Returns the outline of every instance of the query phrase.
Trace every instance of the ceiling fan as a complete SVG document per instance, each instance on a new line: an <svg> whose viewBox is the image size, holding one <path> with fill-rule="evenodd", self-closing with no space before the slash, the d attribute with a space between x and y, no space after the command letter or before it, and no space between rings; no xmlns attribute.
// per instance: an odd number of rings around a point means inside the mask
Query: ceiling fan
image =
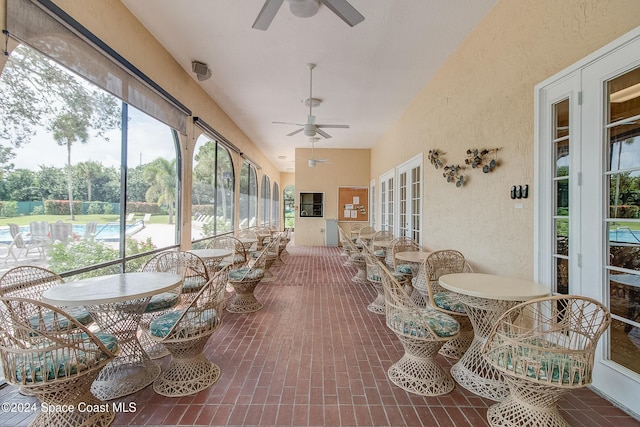
<svg viewBox="0 0 640 427"><path fill-rule="evenodd" d="M316 65L311 63L307 64L310 71L310 83L309 98L304 102L308 102L309 112L306 123L302 123L280 122L274 121L273 124L282 124L300 126L300 128L286 135L288 136L292 136L300 132L304 132L304 135L310 137L315 137L317 133L325 138L331 138L331 135L322 130L325 128L349 128L349 125L331 124L315 124L316 117L312 113L312 107L320 104L320 100L312 97L312 72Z"/></svg>
<svg viewBox="0 0 640 427"><path fill-rule="evenodd" d="M338 16L342 20L352 27L363 21L364 17L345 0L288 0L290 9L295 16L302 17L309 17L314 16L317 12L321 3L323 4ZM252 28L266 31L280 8L284 0L266 0L253 25Z"/></svg>
<svg viewBox="0 0 640 427"><path fill-rule="evenodd" d="M331 164L333 163L328 160L330 159L316 159L314 153L314 143L320 138L316 137L311 137L310 139L312 146L312 152L311 159L308 160L308 166L312 168L316 167L317 164Z"/></svg>

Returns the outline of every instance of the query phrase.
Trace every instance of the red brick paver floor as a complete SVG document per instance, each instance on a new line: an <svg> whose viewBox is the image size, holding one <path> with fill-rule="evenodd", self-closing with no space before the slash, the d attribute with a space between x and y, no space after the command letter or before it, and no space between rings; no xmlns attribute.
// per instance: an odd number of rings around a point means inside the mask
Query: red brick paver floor
<svg viewBox="0 0 640 427"><path fill-rule="evenodd" d="M222 374L217 383L194 396L169 398L155 394L151 387L115 402L134 403L135 411L118 413L112 425L230 426L487 426L486 410L493 402L475 395L458 386L449 394L437 397L423 397L408 393L392 384L385 374L390 365L401 357L403 350L396 336L386 328L384 316L369 312L365 307L374 299L375 291L369 286L351 282L355 269L342 266L344 259L337 248L289 246L285 265L271 268L277 280L257 285L256 296L265 305L261 311L248 314L224 313L222 327L211 336L206 351L206 356L220 366ZM589 389L570 392L559 403L562 414L574 426L640 426L639 422ZM26 426L34 415L27 412L0 412L0 426ZM0 390L0 404L8 402L38 402L33 398L20 395L15 387L7 386ZM453 362L438 355L438 361L448 369ZM166 365L167 357L159 362Z"/></svg>

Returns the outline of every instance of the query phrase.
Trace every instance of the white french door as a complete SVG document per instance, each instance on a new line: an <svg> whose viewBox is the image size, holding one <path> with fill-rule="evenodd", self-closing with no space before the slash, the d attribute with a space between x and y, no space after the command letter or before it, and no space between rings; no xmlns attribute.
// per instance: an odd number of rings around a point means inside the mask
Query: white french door
<svg viewBox="0 0 640 427"><path fill-rule="evenodd" d="M394 232L395 216L395 171L392 170L380 176L380 205L381 209L380 214L380 230L385 230Z"/></svg>
<svg viewBox="0 0 640 427"><path fill-rule="evenodd" d="M612 313L612 325L598 344L592 384L602 392L636 413L640 412L640 319L640 28L607 46L570 68L536 86L536 153L536 280L548 284L556 292L584 295L601 301Z"/></svg>
<svg viewBox="0 0 640 427"><path fill-rule="evenodd" d="M399 236L405 236L410 237L420 244L422 236L421 233L422 169L422 163L423 155L421 153L408 161L397 167L398 183L398 228L395 233Z"/></svg>

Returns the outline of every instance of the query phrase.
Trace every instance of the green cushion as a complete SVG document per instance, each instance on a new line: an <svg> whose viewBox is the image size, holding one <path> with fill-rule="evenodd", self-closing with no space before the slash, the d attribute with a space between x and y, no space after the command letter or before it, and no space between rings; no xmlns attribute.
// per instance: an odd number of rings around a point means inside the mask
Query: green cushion
<svg viewBox="0 0 640 427"><path fill-rule="evenodd" d="M264 270L260 268L256 268L252 269L248 267L243 267L243 268L232 270L230 271L228 276L229 280L233 281L250 280L261 279L264 275Z"/></svg>
<svg viewBox="0 0 640 427"><path fill-rule="evenodd" d="M350 259L353 261L358 262L365 262L366 260L364 254L363 254L359 252L353 252L355 253L351 253Z"/></svg>
<svg viewBox="0 0 640 427"><path fill-rule="evenodd" d="M584 360L577 358L572 358L570 354L559 354L556 352L549 352L544 348L555 347L555 345L544 340L538 340L534 339L529 341L538 347L535 351L527 346L520 346L514 349L519 354L515 367L513 361L512 353L507 353L507 358L506 369L522 377L526 365L526 376L531 378L549 382L549 373L551 373L551 383L559 383L562 375L562 384L580 384L581 372L585 372L588 370L584 364ZM499 366L505 367L504 352L496 361ZM523 359L527 360L526 363L518 362ZM573 372L573 381L569 380Z"/></svg>
<svg viewBox="0 0 640 427"><path fill-rule="evenodd" d="M182 322L182 328L178 333L177 337L184 337L191 336L199 332L196 328L206 326L201 330L209 330L219 323L220 319L216 311L212 310L206 310L200 313L196 313L192 311L188 311ZM151 335L162 338L167 336L182 314L185 310L175 310L158 317L150 323L150 331ZM202 316L202 322L199 321L198 316Z"/></svg>
<svg viewBox="0 0 640 427"><path fill-rule="evenodd" d="M377 273L368 271L368 279L375 282L380 282L382 281L382 277ZM403 282L407 279L406 275L394 271L390 273L396 280L402 283Z"/></svg>
<svg viewBox="0 0 640 427"><path fill-rule="evenodd" d="M386 254L384 249L378 249L374 251L374 255L377 257L384 257L385 255Z"/></svg>
<svg viewBox="0 0 640 427"><path fill-rule="evenodd" d="M411 267L411 265L407 264L401 264L396 267L396 271L403 274L408 275L412 275L413 273Z"/></svg>
<svg viewBox="0 0 640 427"><path fill-rule="evenodd" d="M82 325L89 325L93 320L89 312L83 307L67 307L63 310ZM49 310L43 313L41 318L37 315L33 316L29 319L31 327L36 330L40 330L40 321L44 323L45 330L51 330L54 319L54 312ZM58 317L58 323L60 328L64 329L68 328L68 320L63 317Z"/></svg>
<svg viewBox="0 0 640 427"><path fill-rule="evenodd" d="M205 278L200 276L194 276L192 277L186 277L183 282L182 292L187 293L197 293L206 283Z"/></svg>
<svg viewBox="0 0 640 427"><path fill-rule="evenodd" d="M429 332L425 330L425 323L434 333L440 337L448 337L456 335L459 331L460 327L458 322L450 316L446 314L430 308L421 309L422 315L421 319L414 320L410 318L405 319L399 316L396 316L394 324L396 328L402 328L398 332L418 337L426 337L431 336Z"/></svg>
<svg viewBox="0 0 640 427"><path fill-rule="evenodd" d="M85 370L107 359L107 355L103 353L90 353L90 358L87 358L85 352L80 352L75 359L69 359L68 352L63 352L63 350L55 350L40 352L36 351L18 356L16 363L16 380L27 383L42 382L44 379L49 380L64 377L69 374L76 374ZM96 332L95 335L105 346L109 351L113 353L117 351L118 345L116 337L102 332ZM72 335L76 338L76 342L89 339L86 333ZM97 345L92 347L97 349Z"/></svg>
<svg viewBox="0 0 640 427"><path fill-rule="evenodd" d="M434 295L434 301L436 306L445 310L462 314L466 314L466 310L464 305L460 301L457 295L453 292L439 292Z"/></svg>
<svg viewBox="0 0 640 427"><path fill-rule="evenodd" d="M174 306L178 303L179 299L179 295L177 293L166 292L158 294L152 296L145 310L146 313L150 313L168 309Z"/></svg>

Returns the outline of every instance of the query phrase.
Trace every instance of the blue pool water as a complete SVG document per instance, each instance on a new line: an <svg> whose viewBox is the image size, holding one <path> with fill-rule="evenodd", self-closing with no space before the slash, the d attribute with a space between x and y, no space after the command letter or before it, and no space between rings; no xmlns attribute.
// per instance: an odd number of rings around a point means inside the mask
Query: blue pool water
<svg viewBox="0 0 640 427"><path fill-rule="evenodd" d="M613 242L632 243L640 244L640 230L632 230L624 228L619 230L614 229L609 231L609 240Z"/></svg>
<svg viewBox="0 0 640 427"><path fill-rule="evenodd" d="M115 223L109 223L107 224L98 224L96 230L95 240L99 240L111 242L119 241L120 229L120 225ZM10 244L12 240L10 232L8 227L0 227L0 243ZM74 224L72 228L73 229L73 233L79 236L84 236L85 228L85 224ZM126 225L127 235L131 235L134 230L142 226L137 222L135 223ZM20 228L24 235L29 234L29 226L21 226Z"/></svg>

